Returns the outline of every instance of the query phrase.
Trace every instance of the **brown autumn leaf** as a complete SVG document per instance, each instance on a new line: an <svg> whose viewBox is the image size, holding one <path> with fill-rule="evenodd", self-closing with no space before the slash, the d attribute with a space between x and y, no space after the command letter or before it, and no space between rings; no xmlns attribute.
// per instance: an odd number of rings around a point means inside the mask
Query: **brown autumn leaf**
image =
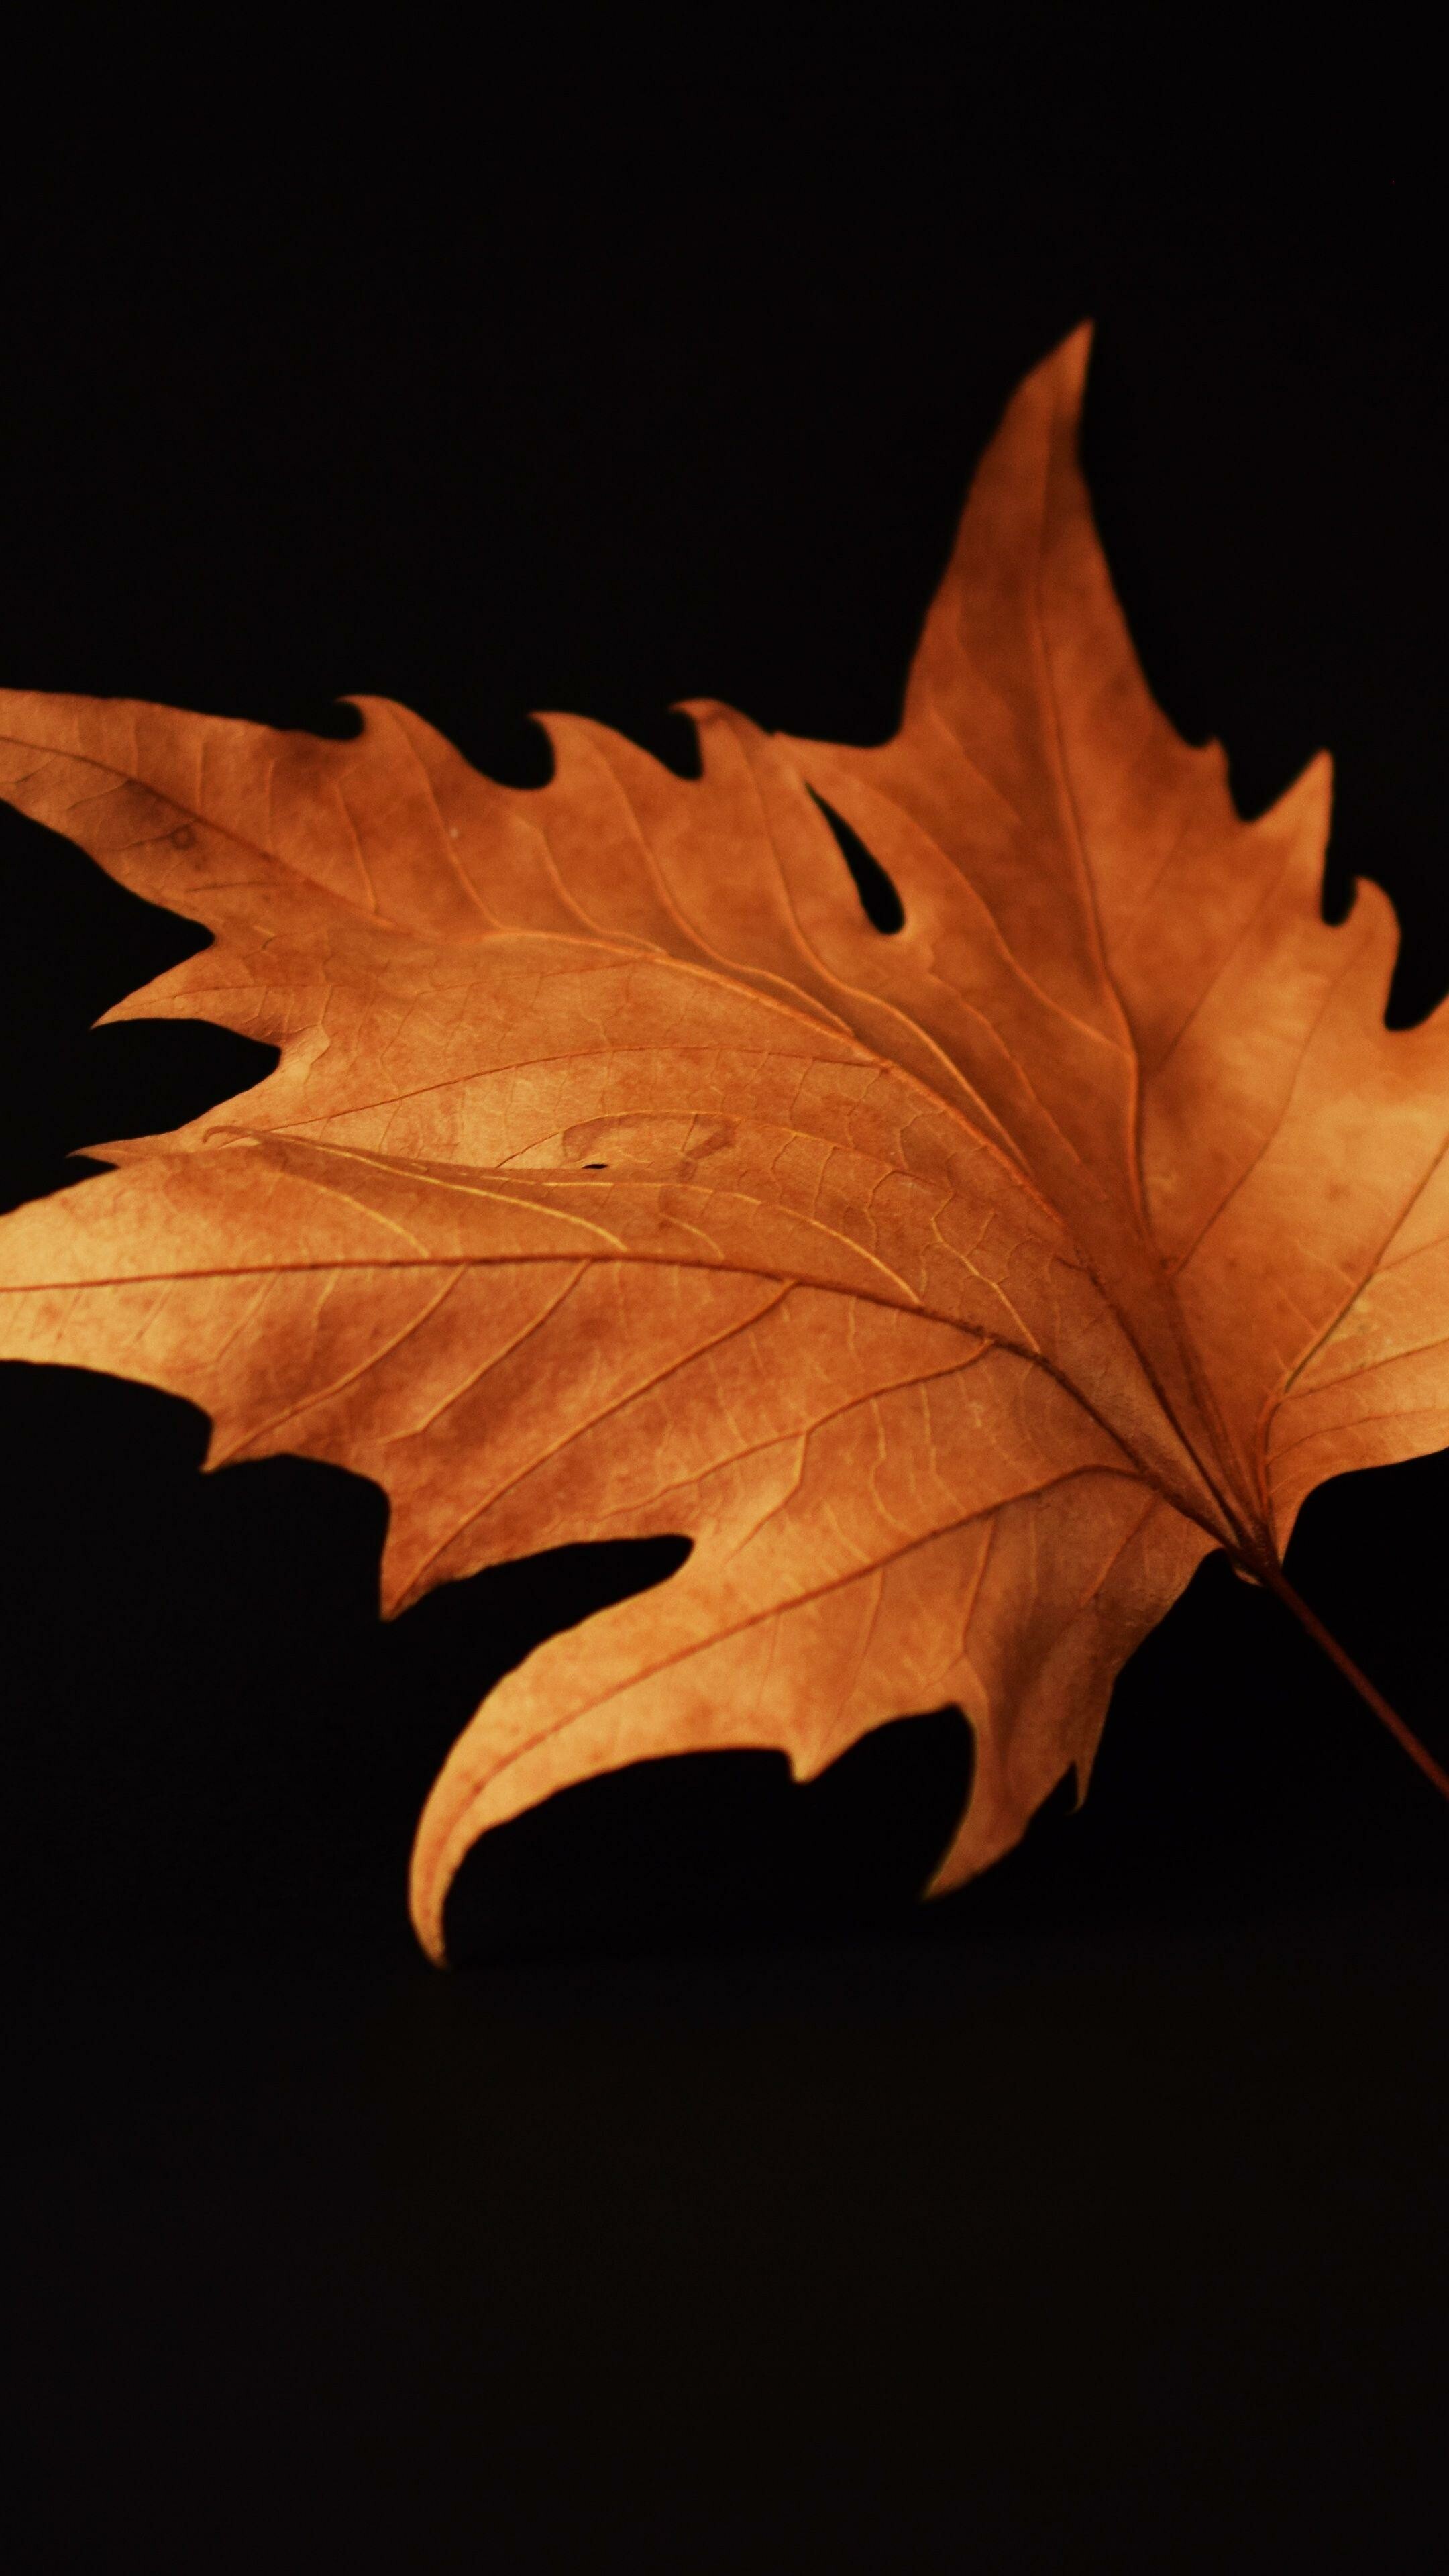
<svg viewBox="0 0 1449 2576"><path fill-rule="evenodd" d="M866 751L766 735L722 705L693 701L704 772L685 782L599 724L549 717L555 776L535 792L492 785L413 714L371 698L349 743L131 703L12 693L0 697L4 793L140 894L208 927L214 943L104 1017L202 1016L282 1049L263 1083L174 1133L89 1148L120 1168L16 1212L0 1225L0 1355L102 1369L172 1389L212 1416L208 1466L292 1450L371 1476L389 1495L383 1612L491 1563L577 1540L685 1532L694 1551L670 1582L542 1645L483 1702L430 1795L414 1850L413 1919L436 1957L449 1881L481 1832L581 1777L684 1749L775 1745L804 1779L894 1715L958 1701L976 1736L972 1798L932 1885L949 1889L1006 1851L1065 1772L1084 1786L1116 1671L1214 1546L1289 1599L1280 1557L1302 1499L1326 1477L1449 1443L1449 1005L1408 1032L1382 1024L1397 932L1385 896L1365 883L1338 927L1319 908L1330 774L1321 759L1256 823L1237 818L1218 748L1184 746L1146 693L1095 537L1074 446L1088 335L1079 332L1025 382L980 469L891 742ZM887 936L866 918L821 802L857 833L898 889L905 925ZM1442 1786L1445 1777L1358 1675L1354 1678Z"/></svg>

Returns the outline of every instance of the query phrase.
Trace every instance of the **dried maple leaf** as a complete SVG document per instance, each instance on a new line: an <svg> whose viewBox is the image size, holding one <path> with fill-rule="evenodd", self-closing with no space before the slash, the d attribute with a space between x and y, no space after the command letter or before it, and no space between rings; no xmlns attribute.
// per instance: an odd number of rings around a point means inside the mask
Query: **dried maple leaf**
<svg viewBox="0 0 1449 2576"><path fill-rule="evenodd" d="M1449 1443L1449 1006L1408 1032L1382 1024L1397 935L1387 899L1366 883L1339 927L1320 916L1330 776L1321 759L1256 823L1237 818L1218 749L1184 746L1150 700L1113 596L1074 455L1085 332L1028 378L981 466L891 742L866 751L766 735L719 704L695 702L703 775L684 781L600 725L550 717L554 778L527 793L490 784L415 715L373 698L345 744L139 704L12 693L0 699L4 793L142 895L210 928L214 943L104 1016L204 1016L282 1050L255 1090L173 1133L90 1148L120 1168L15 1213L0 1226L0 1353L135 1376L190 1398L213 1418L208 1464L299 1451L373 1477L390 1496L383 1610L496 1561L572 1541L683 1531L694 1551L672 1581L542 1645L483 1702L430 1795L414 1851L413 1917L434 1956L451 1876L480 1832L580 1777L683 1749L777 1745L804 1778L895 1714L959 1701L976 1736L971 1801L932 1885L948 1889L1004 1852L1066 1771L1084 1785L1116 1671L1214 1546L1292 1602L1280 1556L1302 1499L1325 1477ZM887 936L864 916L827 813L843 818L898 889L905 924ZM1358 1675L1353 1676L1426 1769L1449 1781Z"/></svg>

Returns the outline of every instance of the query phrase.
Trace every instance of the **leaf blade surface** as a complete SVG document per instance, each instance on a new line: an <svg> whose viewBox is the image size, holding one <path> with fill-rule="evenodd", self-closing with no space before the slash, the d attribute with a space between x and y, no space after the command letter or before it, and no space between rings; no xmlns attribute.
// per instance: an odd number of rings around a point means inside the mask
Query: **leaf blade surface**
<svg viewBox="0 0 1449 2576"><path fill-rule="evenodd" d="M543 1645L489 1696L447 1762L418 1830L413 1917L437 1956L451 1876L477 1833L579 1777L680 1749L775 1744L803 1778L893 1714L958 1701L977 1741L971 1803L933 1884L954 1885L1006 1849L1066 1771L1084 1786L1116 1671L1215 1545L1245 1568L1276 1566L1302 1499L1323 1477L1449 1441L1449 1013L1391 1033L1382 1019L1396 931L1376 887L1330 928L1319 904L1329 785L1320 761L1258 822L1236 816L1219 751L1182 744L1149 696L1109 582L1075 455L1087 338L1079 333L1026 381L981 465L890 743L868 750L767 736L729 709L696 700L702 776L683 781L601 725L548 717L555 775L539 790L496 787L408 710L362 698L360 734L342 743L136 704L0 693L0 790L144 896L204 925L213 943L105 1016L204 1016L280 1049L274 1073L175 1133L92 1148L118 1168L0 1222L0 1353L139 1376L198 1402L214 1423L207 1465L294 1449L373 1477L389 1497L383 1608L533 1548L681 1531L693 1553L669 1583ZM865 918L822 804L852 829L895 886L905 918L887 938Z"/></svg>

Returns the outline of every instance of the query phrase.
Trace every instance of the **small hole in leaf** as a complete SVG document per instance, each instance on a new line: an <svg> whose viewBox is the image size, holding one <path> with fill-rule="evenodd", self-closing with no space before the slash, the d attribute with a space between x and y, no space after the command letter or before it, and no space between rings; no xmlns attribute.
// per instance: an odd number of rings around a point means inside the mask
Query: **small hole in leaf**
<svg viewBox="0 0 1449 2576"><path fill-rule="evenodd" d="M873 927L884 935L894 935L904 927L905 915L900 896L890 876L847 823L812 789L813 799L829 826L852 877L863 908Z"/></svg>
<svg viewBox="0 0 1449 2576"><path fill-rule="evenodd" d="M601 1171L608 1168L605 1162L590 1162L581 1167L585 1170L594 1171Z"/></svg>

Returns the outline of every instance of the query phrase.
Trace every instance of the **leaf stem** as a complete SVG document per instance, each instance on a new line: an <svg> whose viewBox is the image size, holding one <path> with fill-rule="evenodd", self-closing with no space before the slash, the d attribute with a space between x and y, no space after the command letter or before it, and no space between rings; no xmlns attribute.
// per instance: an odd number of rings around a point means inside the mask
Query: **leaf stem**
<svg viewBox="0 0 1449 2576"><path fill-rule="evenodd" d="M1439 1763L1291 1585L1275 1563L1254 1559L1251 1570L1287 1607L1414 1762L1445 1798L1449 1800L1449 1772Z"/></svg>

